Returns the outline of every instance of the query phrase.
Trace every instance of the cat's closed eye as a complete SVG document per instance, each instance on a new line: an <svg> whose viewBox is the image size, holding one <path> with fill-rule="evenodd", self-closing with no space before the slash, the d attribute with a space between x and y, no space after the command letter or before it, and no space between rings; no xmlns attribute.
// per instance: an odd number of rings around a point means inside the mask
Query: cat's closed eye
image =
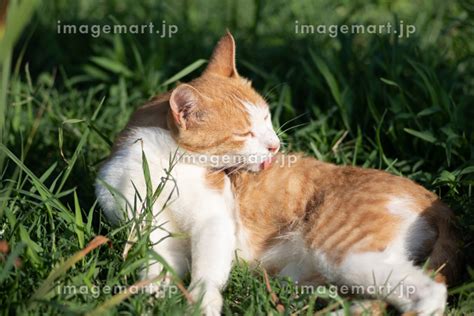
<svg viewBox="0 0 474 316"><path fill-rule="evenodd" d="M233 135L240 138L254 137L254 133L252 131L248 131L246 132L234 132Z"/></svg>

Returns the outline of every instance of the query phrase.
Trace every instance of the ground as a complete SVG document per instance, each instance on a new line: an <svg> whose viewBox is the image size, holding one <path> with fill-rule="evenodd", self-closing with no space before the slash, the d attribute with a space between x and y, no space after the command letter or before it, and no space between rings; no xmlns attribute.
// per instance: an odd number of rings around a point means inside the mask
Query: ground
<svg viewBox="0 0 474 316"><path fill-rule="evenodd" d="M94 196L93 185L100 163L108 156L113 138L126 123L132 111L151 97L199 74L216 41L226 28L232 30L237 42L237 65L241 74L249 78L270 104L275 128L279 130L286 151L303 151L324 161L382 169L411 178L438 194L455 211L466 260L461 282L450 289L448 314L460 315L472 312L474 304L473 238L474 226L474 207L472 188L474 181L474 40L474 7L467 1L317 1L178 1L174 2L94 1L69 2L58 0L34 6L34 0L23 0L25 7L18 13L12 11L6 34L11 35L25 26L15 45L6 41L0 44L1 79L0 118L4 124L0 149L0 308L1 313L101 314L105 313L138 314L148 311L173 314L188 310L185 292L182 288L154 301L144 294L113 293L138 281L138 270L149 253L146 237L131 248L126 260L121 258L130 225L113 228L104 221ZM241 261L233 271L225 293L224 314L265 314L278 312L308 314L347 307L351 299L335 297L324 291L301 294L284 280L273 278L266 281L264 270L249 268ZM178 25L178 33L163 38L154 34L57 34L58 24L133 24L154 22L158 27ZM393 34L302 34L295 29L303 24L341 25L390 23L400 25L416 25L416 32L402 39ZM87 244L98 235L107 236L108 241L99 237L86 249ZM11 8L19 2L10 0Z"/></svg>

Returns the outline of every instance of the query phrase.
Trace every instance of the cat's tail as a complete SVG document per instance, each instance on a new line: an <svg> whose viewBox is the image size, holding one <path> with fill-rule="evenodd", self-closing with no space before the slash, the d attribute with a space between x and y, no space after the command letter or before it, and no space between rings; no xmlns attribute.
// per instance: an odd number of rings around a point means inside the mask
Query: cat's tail
<svg viewBox="0 0 474 316"><path fill-rule="evenodd" d="M462 271L463 256L461 251L460 242L453 226L454 214L447 206L440 202L436 202L427 216L431 219L435 227L437 227L438 233L437 239L434 244L429 259L429 268L439 273L445 279L443 280L448 286L456 283Z"/></svg>

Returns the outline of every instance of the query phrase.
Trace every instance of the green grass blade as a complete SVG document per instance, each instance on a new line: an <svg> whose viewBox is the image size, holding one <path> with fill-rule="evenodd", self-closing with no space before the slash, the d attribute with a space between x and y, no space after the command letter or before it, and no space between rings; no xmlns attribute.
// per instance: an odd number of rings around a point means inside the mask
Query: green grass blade
<svg viewBox="0 0 474 316"><path fill-rule="evenodd" d="M177 81L191 73L197 69L201 66L206 63L206 60L202 59L198 59L198 60L189 65L161 84L162 86L166 86Z"/></svg>

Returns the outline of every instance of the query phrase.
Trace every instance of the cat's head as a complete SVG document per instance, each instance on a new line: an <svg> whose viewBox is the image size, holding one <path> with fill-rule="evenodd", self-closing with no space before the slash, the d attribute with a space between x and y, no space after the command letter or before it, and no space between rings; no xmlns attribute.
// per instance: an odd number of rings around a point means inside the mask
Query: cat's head
<svg viewBox="0 0 474 316"><path fill-rule="evenodd" d="M252 171L258 171L268 166L274 154L279 150L280 142L272 126L270 113L268 105L265 101L252 87L250 81L240 76L235 68L235 43L231 34L227 33L218 43L206 69L200 77L187 84L180 84L171 92L169 123L172 134L179 145L189 153L199 155L202 162L208 158L209 166L220 168L239 166Z"/></svg>

